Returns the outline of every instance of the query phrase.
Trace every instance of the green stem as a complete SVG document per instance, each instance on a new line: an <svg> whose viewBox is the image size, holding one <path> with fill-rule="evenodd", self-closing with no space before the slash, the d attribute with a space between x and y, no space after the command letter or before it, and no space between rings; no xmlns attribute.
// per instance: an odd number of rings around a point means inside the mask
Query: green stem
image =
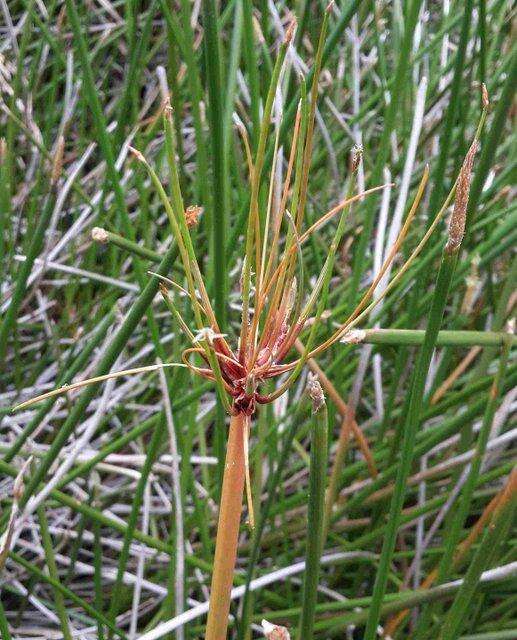
<svg viewBox="0 0 517 640"><path fill-rule="evenodd" d="M412 608L424 604L448 598L453 594L457 593L460 586L455 582L437 586L431 589L394 594L389 595L395 599L383 605L381 613L383 618L407 608ZM331 618L327 621L318 622L315 626L316 631L326 631L325 637L343 637L343 627L363 624L368 615L368 608L369 598L359 598L346 601L346 607L365 607L363 610ZM485 589L489 589L498 584L498 580L484 582Z"/></svg>
<svg viewBox="0 0 517 640"><path fill-rule="evenodd" d="M255 44L253 20L253 4L251 0L242 0L244 29L247 36L244 39L244 56L249 78L250 100L250 112L252 127L251 137L253 149L257 148L260 126L260 87L259 70L255 48Z"/></svg>
<svg viewBox="0 0 517 640"><path fill-rule="evenodd" d="M391 135L394 129L397 115L402 107L405 89L411 58L411 45L422 0L413 0L407 3L407 16L405 23L405 28L394 77L394 83L390 96L390 101L386 108L383 124L382 135L375 153L375 162L370 179L371 184L378 185L382 179L383 172L389 157ZM364 211L363 227L356 245L351 279L348 309L350 313L355 307L361 278L366 262L365 257L373 226L374 218L377 208L377 197L368 198Z"/></svg>
<svg viewBox="0 0 517 640"><path fill-rule="evenodd" d="M389 568L395 545L406 488L406 484L413 461L415 437L420 422L427 374L444 312L449 290L457 259L457 251L451 253L444 250L436 284L424 340L419 355L414 374L408 411L404 425L402 446L384 539L372 596L372 602L365 631L364 640L375 640L379 621L381 608L387 584Z"/></svg>
<svg viewBox="0 0 517 640"><path fill-rule="evenodd" d="M48 571L51 578L56 582L60 583L51 537L48 528L48 524L43 504L37 509L43 548L45 553ZM72 640L72 636L71 632L63 594L59 589L54 589L54 596L56 609L60 622L64 640Z"/></svg>
<svg viewBox="0 0 517 640"><path fill-rule="evenodd" d="M298 636L299 640L304 640L313 637L317 592L320 570L320 560L323 544L324 512L328 457L327 443L328 425L326 404L320 386L319 391L321 397L313 400L311 455L310 462L309 483L308 524L305 573L303 591L303 599Z"/></svg>
<svg viewBox="0 0 517 640"><path fill-rule="evenodd" d="M321 65L324 66L332 52L334 52L351 20L358 10L364 0L351 0L342 11L333 29L325 41L325 45L322 54ZM290 102L284 113L281 127L280 138L283 140L292 127L300 96L298 92ZM315 72L314 66L307 75L306 81L307 87L312 83ZM266 161L269 162L273 149L270 147Z"/></svg>
<svg viewBox="0 0 517 640"><path fill-rule="evenodd" d="M101 527L99 521L94 521L92 524L94 539L94 556L93 560L94 568L94 602L95 608L99 611L104 611L103 600L102 575L102 554ZM96 508L100 490L100 480L97 474L94 476L95 484L93 488L94 504ZM104 640L104 629L101 621L98 621L97 630L98 640Z"/></svg>
<svg viewBox="0 0 517 640"><path fill-rule="evenodd" d="M502 345L508 339L512 345L517 345L517 337L502 332L480 331L448 330L442 330L438 332L436 340L436 346L445 346L468 347L476 346L491 347L496 347ZM367 329L365 337L360 341L368 344L389 345L403 345L410 346L423 344L425 337L425 330L389 329Z"/></svg>
<svg viewBox="0 0 517 640"><path fill-rule="evenodd" d="M202 0L203 9L205 48L205 59L208 83L209 108L208 113L210 126L211 138L213 173L212 185L213 193L213 202L211 239L212 271L214 275L214 309L220 328L224 331L226 323L226 293L227 289L226 246L226 235L228 223L227 208L227 198L225 186L225 172L227 164L224 141L223 92L223 87L221 75L221 61L220 40L217 4L215 0Z"/></svg>
<svg viewBox="0 0 517 640"><path fill-rule="evenodd" d="M455 640L458 636L466 621L466 615L475 593L482 573L494 559L499 548L505 541L511 528L516 499L515 486L512 497L499 512L495 513L474 556L459 590L446 616L441 629L439 640Z"/></svg>
<svg viewBox="0 0 517 640"><path fill-rule="evenodd" d="M469 512L489 437L500 394L508 359L510 344L508 339L503 348L499 366L490 390L474 456L470 465L470 469L454 512L448 524L445 542L445 550L439 564L436 582L440 583L446 581L454 564L454 557L461 534L463 528ZM415 634L415 638L425 637L426 630L430 629L433 609L429 608L422 612Z"/></svg>
<svg viewBox="0 0 517 640"><path fill-rule="evenodd" d="M502 330L507 316L508 303L515 289L515 283L517 279L517 255L514 256L508 269L506 280L499 294L494 314L492 319L491 326L492 331L498 332ZM479 361L475 371L477 377L481 377L485 375L489 365L496 354L495 344L493 348L485 349Z"/></svg>
<svg viewBox="0 0 517 640"><path fill-rule="evenodd" d="M470 470L458 505L456 508L452 525L447 533L447 545L438 570L437 582L444 582L449 574L452 566L452 560L463 526L468 515L474 493L474 489L480 472L497 406L501 392L501 388L508 361L510 346L508 342L504 347L496 376L490 390L483 420L479 434L475 453L470 466Z"/></svg>
<svg viewBox="0 0 517 640"><path fill-rule="evenodd" d="M99 228L95 228L92 232L93 239L104 244L110 243L130 253L155 263L160 263L162 256L157 252L140 245L139 244L116 233Z"/></svg>
<svg viewBox="0 0 517 640"><path fill-rule="evenodd" d="M368 615L368 608L371 602L371 596L346 599L338 602L328 602L317 605L316 609L318 613L325 614L315 625L315 632L324 632L323 636L326 640L329 636L343 638L343 628L352 625L359 625L364 623ZM382 608L382 618L408 608L412 608L424 604L448 598L458 592L461 586L456 581L434 587L430 589L406 590L387 595L386 602ZM268 619L273 621L278 619L285 620L299 615L299 608L292 608L268 612ZM484 589L489 590L503 580L498 578L481 583ZM461 636L461 640L478 640L478 636ZM328 615L338 611L338 615ZM483 636L479 636L479 640L485 640ZM507 636L500 636L506 640ZM257 622L261 618L257 616ZM499 637L494 636L494 640Z"/></svg>
<svg viewBox="0 0 517 640"><path fill-rule="evenodd" d="M27 282L36 258L41 251L43 247L45 232L47 230L54 207L55 202L58 176L53 172L49 192L37 225L35 229L27 251L25 260L20 265L10 304L6 312L2 323L0 327L0 364L4 365L8 342L8 338L15 326L18 312L26 291Z"/></svg>
<svg viewBox="0 0 517 640"><path fill-rule="evenodd" d="M164 440L165 426L165 420L162 416L155 428L150 442L147 448L147 452L144 464L141 470L139 478L132 501L131 509L124 535L122 547L119 557L116 578L113 587L109 610L107 616L114 625L119 610L121 590L123 582L123 577L129 556L130 546L134 537L144 493L152 467L157 457L160 447ZM112 638L112 632L108 637Z"/></svg>

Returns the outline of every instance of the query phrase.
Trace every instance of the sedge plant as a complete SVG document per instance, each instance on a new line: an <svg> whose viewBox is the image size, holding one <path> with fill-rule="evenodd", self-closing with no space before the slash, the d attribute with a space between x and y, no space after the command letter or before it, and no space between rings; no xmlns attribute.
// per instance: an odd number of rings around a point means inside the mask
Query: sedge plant
<svg viewBox="0 0 517 640"><path fill-rule="evenodd" d="M227 322L228 332L237 325L234 335L223 333L208 292L208 288L191 234L191 209L185 207L176 152L177 144L171 105L167 101L162 109L169 188L167 192L156 171L140 151L132 149L134 158L144 167L169 220L175 248L181 260L185 282L181 284L157 273L164 302L190 344L182 353L182 363L162 366L182 366L215 384L220 401L229 416L229 424L219 510L206 634L206 640L222 640L226 638L244 495L246 489L250 525L254 522L249 463L249 438L257 406L274 402L291 388L306 364L340 341L353 343L358 337L352 331L393 288L420 254L454 197L455 183L441 208L435 214L427 231L380 296L373 298L377 286L395 259L410 229L427 184L429 170L425 169L408 214L393 245L381 267L349 316L340 321L329 335L324 335L325 325L323 318L338 250L345 232L351 205L386 187L380 184L357 194L356 174L361 162L362 150L354 147L350 155L347 196L307 228L306 213L320 72L324 53L328 18L328 10L323 21L308 92L303 81L292 132L290 149L283 183L278 185L279 139L282 129L278 126L272 145L270 133L275 96L284 70L286 55L295 30L295 22L291 23L276 57L260 124L254 154L244 126L238 126L249 170L249 207L242 260L241 291L241 311L238 323ZM316 231L332 221L336 223L322 268L308 293L303 289L306 281L303 247ZM96 384L111 377L156 370L161 364L108 374L60 388L21 404L19 408L87 384ZM320 509L321 539L315 543L312 558L317 558L331 516L336 487L331 490L323 527L324 512ZM192 320L182 313L179 301L186 298L192 308ZM313 628L313 609L302 618L302 628ZM314 607L313 591L306 591L310 607ZM323 505L324 487L320 486L319 509ZM378 595L383 594L385 585L379 584ZM388 560L392 552L389 548L383 557ZM269 164L268 150L275 149ZM273 388L268 382L279 381Z"/></svg>

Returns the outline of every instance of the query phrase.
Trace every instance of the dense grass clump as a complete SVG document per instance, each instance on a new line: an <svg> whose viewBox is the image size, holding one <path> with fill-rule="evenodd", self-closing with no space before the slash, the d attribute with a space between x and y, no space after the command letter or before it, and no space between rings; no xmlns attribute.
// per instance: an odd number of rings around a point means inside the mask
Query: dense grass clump
<svg viewBox="0 0 517 640"><path fill-rule="evenodd" d="M2 3L0 146L0 633L3 638L174 638L183 639L387 638L489 640L517 637L514 509L517 489L513 414L517 400L514 327L517 209L512 199L516 139L511 124L517 57L511 26L512 6L504 0L435 3L421 2L268 3L199 1L99 2L16 0Z"/></svg>

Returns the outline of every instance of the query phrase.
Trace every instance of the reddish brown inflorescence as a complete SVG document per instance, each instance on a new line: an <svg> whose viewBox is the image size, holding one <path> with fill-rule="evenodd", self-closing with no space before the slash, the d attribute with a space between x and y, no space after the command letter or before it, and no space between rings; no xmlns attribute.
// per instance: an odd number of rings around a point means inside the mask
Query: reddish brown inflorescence
<svg viewBox="0 0 517 640"><path fill-rule="evenodd" d="M241 413L250 416L255 412L256 404L265 404L271 401L270 397L259 392L259 385L266 380L277 376L289 370L291 365L282 364L282 361L290 351L303 327L301 323L295 322L290 326L287 319L277 320L279 313L273 319L264 329L260 342L255 348L249 349L247 354L243 353L241 349L236 353L231 349L222 335L209 328L203 338L210 334L209 339L218 363L225 388L233 400L233 413ZM205 351L200 347L187 349L184 353L183 359L196 373L210 380L215 380L215 375L211 368L197 367L190 363L189 358L192 353L197 353L208 363Z"/></svg>

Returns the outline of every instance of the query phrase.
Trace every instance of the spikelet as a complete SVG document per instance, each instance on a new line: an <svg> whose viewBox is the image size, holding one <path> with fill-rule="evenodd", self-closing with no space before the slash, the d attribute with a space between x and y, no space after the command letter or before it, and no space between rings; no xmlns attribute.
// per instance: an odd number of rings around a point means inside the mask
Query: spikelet
<svg viewBox="0 0 517 640"><path fill-rule="evenodd" d="M449 226L449 237L445 249L447 253L451 254L458 251L464 236L466 219L474 158L477 152L479 144L477 140L474 140L464 160L458 179L454 207Z"/></svg>
<svg viewBox="0 0 517 640"><path fill-rule="evenodd" d="M266 640L290 640L290 636L289 632L287 628L279 625L275 625L270 623L266 620L262 620L262 626Z"/></svg>

